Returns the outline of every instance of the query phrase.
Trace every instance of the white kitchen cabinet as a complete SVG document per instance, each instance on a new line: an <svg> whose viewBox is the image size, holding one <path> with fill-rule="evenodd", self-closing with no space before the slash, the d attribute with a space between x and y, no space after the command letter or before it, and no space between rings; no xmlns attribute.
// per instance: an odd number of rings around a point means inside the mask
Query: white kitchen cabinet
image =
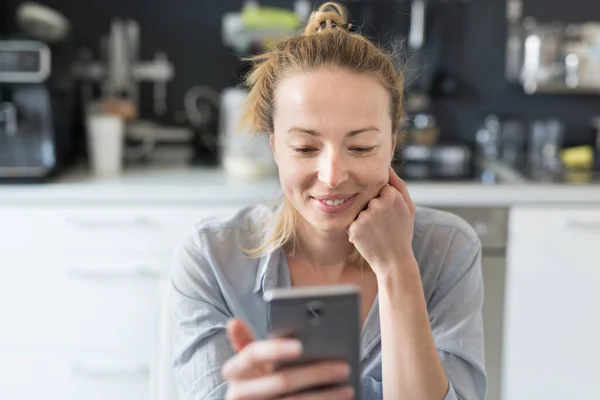
<svg viewBox="0 0 600 400"><path fill-rule="evenodd" d="M65 400L79 400L83 399L90 400L149 400L149 381L150 365L147 360L141 360L134 357L124 357L117 355L112 357L105 352L103 356L88 357L83 361L71 361L68 378L65 385Z"/></svg>
<svg viewBox="0 0 600 400"><path fill-rule="evenodd" d="M42 355L22 354L18 355L0 352L0 398L14 400L36 400L40 399L55 400L149 400L149 372L150 366L147 360L139 360L134 357L124 357L118 354L89 355L85 357L74 357L66 355Z"/></svg>
<svg viewBox="0 0 600 400"><path fill-rule="evenodd" d="M229 213L239 208L215 205L208 207L183 207L171 204L160 206L113 205L109 203L102 205L79 206L73 205L40 207L26 206L8 206L0 209L0 251L27 252L28 250L64 253L83 253L87 254L91 251L109 251L113 253L145 253L157 250L171 249L179 243L182 237L192 229L194 222L209 216Z"/></svg>
<svg viewBox="0 0 600 400"><path fill-rule="evenodd" d="M180 206L174 202L161 206L100 204L36 206L11 205L0 208L0 314L3 318L0 333L0 399L36 400L41 398L53 400L147 400L149 396L149 372L155 338L159 279L168 274L175 250L197 221L205 217L233 213L244 205Z"/></svg>
<svg viewBox="0 0 600 400"><path fill-rule="evenodd" d="M66 395L66 385L68 374L67 364L61 358L29 354L23 355L12 354L0 351L0 399L21 400L37 400L41 399L54 400L64 400Z"/></svg>
<svg viewBox="0 0 600 400"><path fill-rule="evenodd" d="M42 253L38 253L37 258L33 255L14 257L0 253L0 314L2 321L0 332L0 356L4 351L22 348L38 352L50 348L58 348L63 346L65 342L64 305L64 276L60 269L60 265L51 261Z"/></svg>
<svg viewBox="0 0 600 400"><path fill-rule="evenodd" d="M69 347L79 349L100 349L108 351L143 351L153 348L153 337L149 328L155 326L155 320L158 304L157 286L160 275L160 269L140 269L123 267L122 270L114 268L117 260L112 264L113 270L100 268L92 269L81 268L67 272L65 294L65 324ZM163 270L167 270L170 261L165 259Z"/></svg>
<svg viewBox="0 0 600 400"><path fill-rule="evenodd" d="M600 207L574 208L555 206L522 206L511 209L506 281L504 358L502 396L503 400L562 400L566 399L595 400L600 399L600 388L598 384L600 351L598 340L600 336L600 252Z"/></svg>

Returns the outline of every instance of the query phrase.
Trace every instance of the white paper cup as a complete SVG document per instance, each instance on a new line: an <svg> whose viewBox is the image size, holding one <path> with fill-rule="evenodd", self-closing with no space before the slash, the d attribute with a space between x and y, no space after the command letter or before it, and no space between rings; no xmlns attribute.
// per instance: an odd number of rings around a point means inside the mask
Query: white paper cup
<svg viewBox="0 0 600 400"><path fill-rule="evenodd" d="M115 115L96 113L90 113L87 117L87 136L88 152L91 170L95 175L105 177L118 175L122 172L123 162L124 130L124 122L122 118Z"/></svg>

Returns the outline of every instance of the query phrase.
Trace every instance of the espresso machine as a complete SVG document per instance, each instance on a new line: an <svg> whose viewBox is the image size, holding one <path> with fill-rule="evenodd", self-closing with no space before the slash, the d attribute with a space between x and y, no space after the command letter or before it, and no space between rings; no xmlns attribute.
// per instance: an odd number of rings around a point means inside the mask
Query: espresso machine
<svg viewBox="0 0 600 400"><path fill-rule="evenodd" d="M64 97L60 90L54 92L49 85L52 70L51 53L49 47L41 41L12 39L14 40L0 40L0 182L33 181L44 181L59 169L69 156L72 144L68 126L68 119L58 120L66 117L64 112L68 106L64 104ZM57 96L63 96L62 101Z"/></svg>
<svg viewBox="0 0 600 400"><path fill-rule="evenodd" d="M14 27L0 37L0 183L27 182L44 182L74 162L77 147L74 132L75 83L71 73L72 54L68 20L61 14L41 4L25 2L16 10Z"/></svg>

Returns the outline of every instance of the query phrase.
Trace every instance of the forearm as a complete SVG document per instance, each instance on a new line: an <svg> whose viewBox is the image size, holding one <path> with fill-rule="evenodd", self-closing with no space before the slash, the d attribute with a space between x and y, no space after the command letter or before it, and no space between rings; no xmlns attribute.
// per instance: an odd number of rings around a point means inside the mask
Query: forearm
<svg viewBox="0 0 600 400"><path fill-rule="evenodd" d="M448 381L434 342L418 269L415 259L410 259L403 265L387 269L392 272L383 277L378 277L382 352L382 370L384 399L394 399L401 395L403 399L411 400L416 399L443 400L448 390ZM408 266L406 263L415 263Z"/></svg>

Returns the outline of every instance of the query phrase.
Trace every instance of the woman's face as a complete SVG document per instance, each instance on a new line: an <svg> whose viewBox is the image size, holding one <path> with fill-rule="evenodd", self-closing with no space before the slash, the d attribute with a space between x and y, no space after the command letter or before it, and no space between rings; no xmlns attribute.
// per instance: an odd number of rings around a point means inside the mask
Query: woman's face
<svg viewBox="0 0 600 400"><path fill-rule="evenodd" d="M274 133L271 138L271 145L284 193L302 217L318 230L332 232L345 231L358 214L389 180L389 168L393 155L392 121L390 115L390 95L375 78L335 69L323 68L312 72L294 74L281 80L275 91Z"/></svg>

